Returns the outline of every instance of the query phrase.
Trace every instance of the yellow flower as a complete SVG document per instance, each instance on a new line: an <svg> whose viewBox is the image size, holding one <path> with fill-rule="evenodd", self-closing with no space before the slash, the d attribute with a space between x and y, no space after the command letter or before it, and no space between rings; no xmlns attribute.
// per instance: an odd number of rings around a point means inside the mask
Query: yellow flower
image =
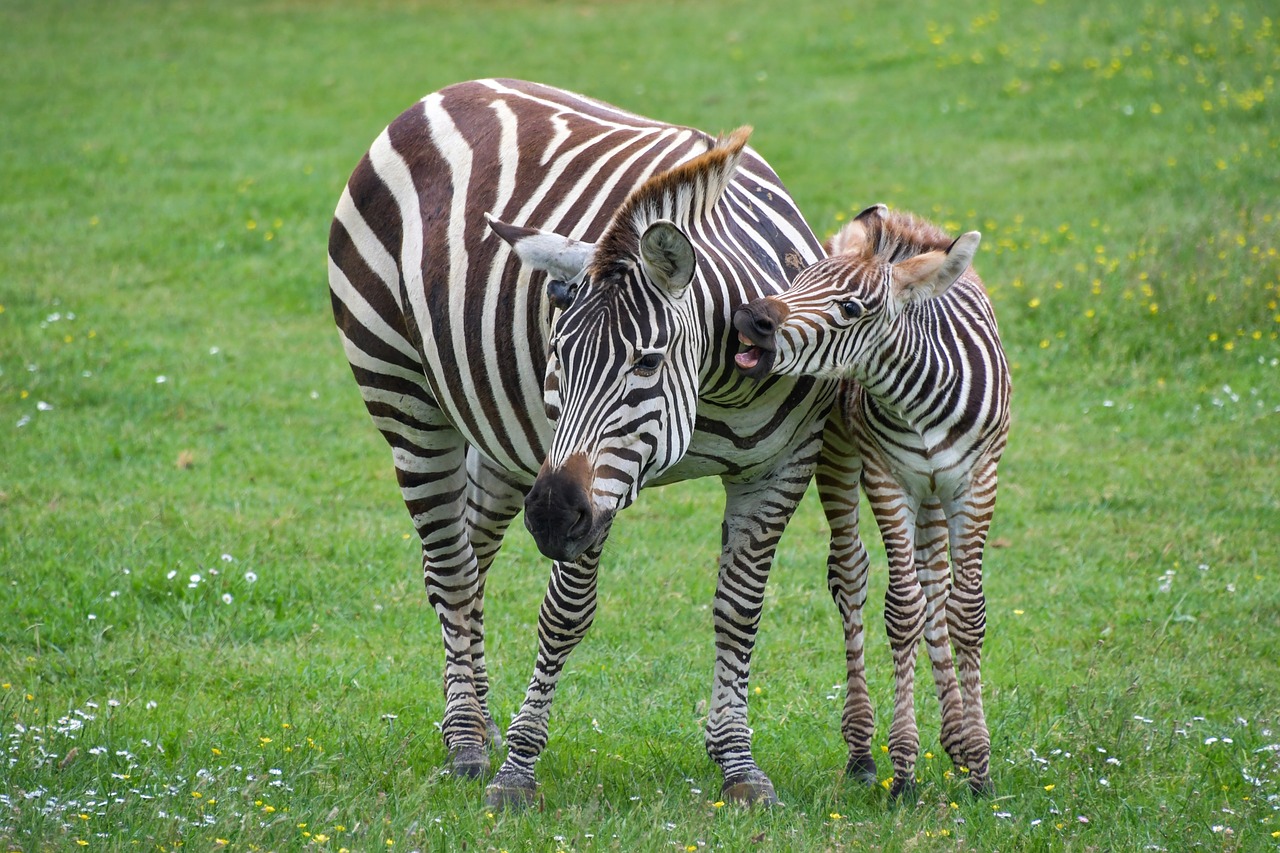
<svg viewBox="0 0 1280 853"><path fill-rule="evenodd" d="M211 750L213 755L217 756L221 756L222 754L221 750L217 748L212 748Z"/></svg>
<svg viewBox="0 0 1280 853"><path fill-rule="evenodd" d="M1055 789L1055 784L1050 784L1043 787L1046 792L1050 792Z"/></svg>
<svg viewBox="0 0 1280 853"><path fill-rule="evenodd" d="M319 843L325 843L330 838L326 835L322 833L315 835L313 840Z"/></svg>
<svg viewBox="0 0 1280 853"><path fill-rule="evenodd" d="M713 803L713 807L718 809L723 807L726 803L723 801L717 801Z"/></svg>
<svg viewBox="0 0 1280 853"><path fill-rule="evenodd" d="M81 839L76 839L76 844L80 846L89 846L89 842L85 840Z"/></svg>
<svg viewBox="0 0 1280 853"><path fill-rule="evenodd" d="M842 818L841 814L837 812L833 812L828 816L833 820L838 820Z"/></svg>
<svg viewBox="0 0 1280 853"><path fill-rule="evenodd" d="M1028 303L1028 307L1033 309L1039 307L1041 300L1037 297L1031 299Z"/></svg>

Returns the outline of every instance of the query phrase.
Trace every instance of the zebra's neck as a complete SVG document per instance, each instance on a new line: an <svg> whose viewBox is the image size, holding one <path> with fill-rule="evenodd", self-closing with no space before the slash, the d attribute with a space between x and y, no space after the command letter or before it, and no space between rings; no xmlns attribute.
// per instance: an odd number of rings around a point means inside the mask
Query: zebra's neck
<svg viewBox="0 0 1280 853"><path fill-rule="evenodd" d="M950 293L928 303L908 308L894 325L890 332L861 363L862 367L853 374L880 412L903 425L917 428L935 418L937 411L956 410L956 397L964 392L971 380L969 362L962 352L966 347L964 325L957 322L953 302L959 301Z"/></svg>

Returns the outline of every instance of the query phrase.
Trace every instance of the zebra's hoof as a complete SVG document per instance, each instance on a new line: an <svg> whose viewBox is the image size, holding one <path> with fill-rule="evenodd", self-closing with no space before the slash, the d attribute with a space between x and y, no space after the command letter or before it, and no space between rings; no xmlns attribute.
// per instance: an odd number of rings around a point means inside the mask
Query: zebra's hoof
<svg viewBox="0 0 1280 853"><path fill-rule="evenodd" d="M521 811L534 805L538 799L536 783L532 777L504 777L498 776L486 787L484 800L486 807L497 810Z"/></svg>
<svg viewBox="0 0 1280 853"><path fill-rule="evenodd" d="M466 779L480 779L488 775L490 768L490 760L483 746L461 746L451 751L450 768L453 776Z"/></svg>
<svg viewBox="0 0 1280 853"><path fill-rule="evenodd" d="M895 777L889 790L890 799L895 803L901 804L909 802L914 799L916 790L916 783L913 777L904 779Z"/></svg>
<svg viewBox="0 0 1280 853"><path fill-rule="evenodd" d="M721 792L722 800L736 804L751 807L758 806L773 806L779 803L773 784L762 772L756 771L731 779L726 779Z"/></svg>
<svg viewBox="0 0 1280 853"><path fill-rule="evenodd" d="M878 780L875 761L870 754L860 756L850 756L846 769L846 777L857 781L869 787L877 786Z"/></svg>
<svg viewBox="0 0 1280 853"><path fill-rule="evenodd" d="M971 775L968 781L971 793L975 797L985 798L993 795L995 791L993 784L989 778L980 778Z"/></svg>

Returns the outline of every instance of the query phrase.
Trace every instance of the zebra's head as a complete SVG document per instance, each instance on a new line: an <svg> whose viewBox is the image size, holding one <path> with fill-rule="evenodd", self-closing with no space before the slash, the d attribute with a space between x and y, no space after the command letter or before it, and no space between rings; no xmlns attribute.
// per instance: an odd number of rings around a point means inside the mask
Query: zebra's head
<svg viewBox="0 0 1280 853"><path fill-rule="evenodd" d="M735 311L734 324L744 348L734 359L740 369L758 379L770 374L814 375L863 378L869 360L892 337L905 312L945 293L968 269L980 242L980 234L974 230L952 241L933 226L906 214L890 213L884 205L876 205L862 212L829 242L830 256L803 270L784 293L753 300Z"/></svg>
<svg viewBox="0 0 1280 853"><path fill-rule="evenodd" d="M700 252L691 237L711 225L706 220L735 171L749 131L744 128L696 159L650 179L629 195L596 244L585 243L547 232L490 222L526 266L548 273L548 299L559 309L554 316L545 381L545 405L555 430L549 452L525 501L525 523L541 551L552 559L571 560L603 540L617 512L633 502L640 488L676 464L685 454L693 437L703 362L709 346L705 295L697 284Z"/></svg>

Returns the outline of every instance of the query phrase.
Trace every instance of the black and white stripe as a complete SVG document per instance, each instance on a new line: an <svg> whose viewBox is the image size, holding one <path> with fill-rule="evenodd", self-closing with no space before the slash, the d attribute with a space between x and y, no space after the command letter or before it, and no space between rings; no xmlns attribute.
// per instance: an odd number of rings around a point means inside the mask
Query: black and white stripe
<svg viewBox="0 0 1280 853"><path fill-rule="evenodd" d="M706 748L725 773L727 795L746 800L772 797L772 788L751 757L745 689L764 586L777 542L816 465L836 383L805 378L751 382L733 367L732 310L755 297L779 292L822 251L777 177L746 144L746 129L722 139L643 118L574 94L515 80L483 80L455 85L428 96L389 125L357 166L339 203L329 238L330 279L335 319L368 410L391 447L403 496L422 541L425 581L444 635L446 704L442 731L456 772L477 776L489 766L483 740L492 729L483 643L483 593L487 572L510 522L522 508L540 550L556 559L539 620L539 652L525 701L508 732L509 754L488 793L493 803L525 802L533 793L533 764L545 745L550 704L563 665L595 615L597 562L612 519L646 485L717 474L728 491L716 608L717 651Z"/></svg>
<svg viewBox="0 0 1280 853"><path fill-rule="evenodd" d="M953 240L931 224L878 205L863 212L832 240L832 256L802 272L788 292L755 300L736 314L735 323L747 348L736 359L749 374L847 376L836 407L846 421L862 466L861 479L885 543L890 570L885 616L895 661L896 691L889 749L894 768L893 794L900 795L912 784L919 743L913 704L915 658L921 636L926 642L942 711L941 744L956 764L967 768L975 790L989 788L990 739L982 707L980 660L986 624L981 561L996 497L996 467L1006 445L1009 420L1010 377L991 304L970 264L980 239L975 231ZM869 768L873 721L861 665L861 621L846 622L850 666L848 695L842 728L850 748L850 770ZM843 612L855 612L865 597L868 559L860 543L849 543L843 563L834 558L829 580ZM856 513L856 491L842 502L831 487L823 494L830 511Z"/></svg>

